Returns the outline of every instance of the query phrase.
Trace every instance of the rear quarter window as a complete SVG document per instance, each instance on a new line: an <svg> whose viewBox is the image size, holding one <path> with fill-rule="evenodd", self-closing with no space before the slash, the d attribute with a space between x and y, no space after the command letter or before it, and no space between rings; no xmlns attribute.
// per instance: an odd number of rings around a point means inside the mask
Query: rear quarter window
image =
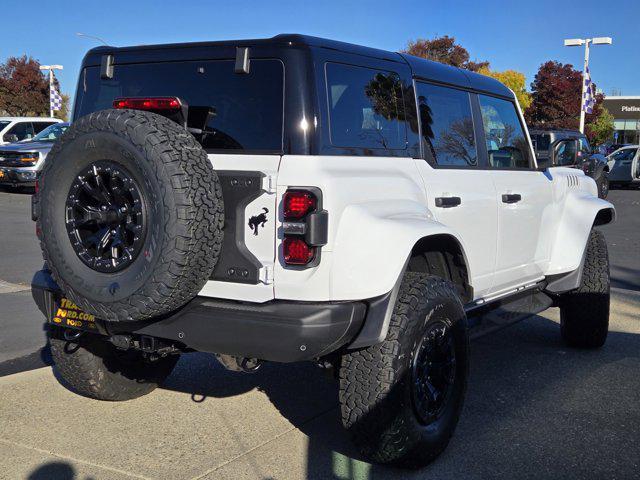
<svg viewBox="0 0 640 480"><path fill-rule="evenodd" d="M80 97L77 102L75 119L95 111L111 108L113 100L118 97L165 96L176 96L188 105L188 127L205 149L212 151L221 150L231 152L249 151L263 153L278 153L282 152L284 81L284 65L279 59L252 59L249 74L234 74L234 60L173 62L123 65L115 65L113 79L101 79L99 67L86 67L81 77Z"/></svg>
<svg viewBox="0 0 640 480"><path fill-rule="evenodd" d="M357 147L371 149L406 149L407 141L401 81L397 73L357 66L328 62L325 67L331 143L338 147Z"/></svg>

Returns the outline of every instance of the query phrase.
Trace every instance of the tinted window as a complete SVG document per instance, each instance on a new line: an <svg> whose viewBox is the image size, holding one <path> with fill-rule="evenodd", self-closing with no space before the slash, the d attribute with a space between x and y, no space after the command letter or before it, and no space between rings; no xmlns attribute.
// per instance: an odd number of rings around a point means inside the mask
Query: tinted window
<svg viewBox="0 0 640 480"><path fill-rule="evenodd" d="M98 67L85 68L81 97L77 102L76 118L98 110L111 108L113 100L118 97L163 96L177 96L188 105L188 125L196 137L205 148L216 150L282 152L283 86L284 70L282 62L275 60L251 59L249 74L234 74L234 61L172 62L115 66L113 79L101 80Z"/></svg>
<svg viewBox="0 0 640 480"><path fill-rule="evenodd" d="M34 122L32 123L33 129L35 134L37 134L44 130L46 128L56 123L52 122Z"/></svg>
<svg viewBox="0 0 640 480"><path fill-rule="evenodd" d="M0 121L0 130L1 132L5 127L11 123L8 121Z"/></svg>
<svg viewBox="0 0 640 480"><path fill-rule="evenodd" d="M33 137L33 130L32 126L30 122L21 122L16 124L11 128L8 131L5 135L5 141L7 135L16 135L18 140L19 141Z"/></svg>
<svg viewBox="0 0 640 480"><path fill-rule="evenodd" d="M367 68L331 63L326 63L327 94L329 105L329 112L331 143L336 146L347 147L359 147L375 149L406 149L406 134L400 77L393 72L379 71Z"/></svg>
<svg viewBox="0 0 640 480"><path fill-rule="evenodd" d="M636 153L637 149L629 148L630 149L626 149L620 150L611 155L611 159L623 161L621 160L632 160L634 157Z"/></svg>
<svg viewBox="0 0 640 480"><path fill-rule="evenodd" d="M535 134L531 136L534 147L538 152L543 151L548 151L550 146L550 136L547 134Z"/></svg>
<svg viewBox="0 0 640 480"><path fill-rule="evenodd" d="M35 141L54 141L61 136L68 127L68 124L53 124L36 135L33 139Z"/></svg>
<svg viewBox="0 0 640 480"><path fill-rule="evenodd" d="M469 167L477 165L477 155L469 94L463 91L428 84L418 83L417 88L418 104L424 150L428 157L433 157L434 162L438 165Z"/></svg>
<svg viewBox="0 0 640 480"><path fill-rule="evenodd" d="M484 130L489 161L489 165L496 168L530 168L530 149L522 126L513 103L509 101L483 95L479 95Z"/></svg>
<svg viewBox="0 0 640 480"><path fill-rule="evenodd" d="M591 148L589 144L587 139L583 137L579 137L579 148L580 152L586 154L590 154L591 152Z"/></svg>
<svg viewBox="0 0 640 480"><path fill-rule="evenodd" d="M567 140L559 143L556 148L556 164L559 166L567 166L574 165L576 161L576 157L577 149L576 141L572 140Z"/></svg>

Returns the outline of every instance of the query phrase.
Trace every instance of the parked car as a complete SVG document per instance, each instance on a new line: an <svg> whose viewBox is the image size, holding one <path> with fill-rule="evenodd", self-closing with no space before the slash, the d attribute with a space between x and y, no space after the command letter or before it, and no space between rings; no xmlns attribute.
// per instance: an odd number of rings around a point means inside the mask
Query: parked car
<svg viewBox="0 0 640 480"><path fill-rule="evenodd" d="M430 463L444 450L455 429L463 404L469 371L469 324L490 311L510 322L558 305L561 313L560 335L569 346L588 348L602 347L607 337L609 308L609 271L606 241L598 226L614 221L614 206L598 198L596 184L578 168L539 168L514 92L492 78L411 56L307 36L281 35L270 39L124 48L98 47L84 57L72 125L51 151L41 175L33 212L46 265L33 279L33 296L49 322L48 333L56 373L73 391L92 398L115 401L146 395L171 373L182 351L212 352L227 369L254 373L264 361L285 362L308 361L337 370L342 421L364 454L373 461L415 467Z"/></svg>
<svg viewBox="0 0 640 480"><path fill-rule="evenodd" d="M623 147L630 145L628 144L621 144L615 143L607 146L605 151L605 155L607 155L607 156L619 149Z"/></svg>
<svg viewBox="0 0 640 480"><path fill-rule="evenodd" d="M598 188L598 194L600 198L606 198L609 190L609 168L605 156L597 151L592 149L586 136L578 131L561 129L531 129L530 133L539 166L561 166L580 169L586 174L594 179ZM554 148L556 151L553 157L557 163L553 164L551 160Z"/></svg>
<svg viewBox="0 0 640 480"><path fill-rule="evenodd" d="M608 165L610 171L609 178L612 185L640 185L640 149L638 145L630 145L617 150L607 157Z"/></svg>
<svg viewBox="0 0 640 480"><path fill-rule="evenodd" d="M62 120L54 118L36 117L0 117L0 145L17 142L25 140L29 140L46 128L53 124L62 122Z"/></svg>
<svg viewBox="0 0 640 480"><path fill-rule="evenodd" d="M21 142L0 146L0 184L8 184L14 186L34 186L38 174L42 169L46 158L54 143L68 127L70 123L54 123L43 130L30 140L24 140Z"/></svg>

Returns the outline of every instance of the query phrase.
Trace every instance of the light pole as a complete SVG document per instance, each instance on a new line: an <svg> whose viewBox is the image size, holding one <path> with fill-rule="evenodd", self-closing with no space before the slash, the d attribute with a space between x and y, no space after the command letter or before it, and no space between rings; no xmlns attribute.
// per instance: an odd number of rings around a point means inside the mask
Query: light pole
<svg viewBox="0 0 640 480"><path fill-rule="evenodd" d="M589 48L590 44L596 45L605 44L612 44L612 37L593 37L595 38L579 39L564 39L564 46L585 46L584 62L582 76L582 93L580 101L580 125L579 129L581 133L584 133L585 114L584 105L583 105L586 88L585 76L586 76L588 70L589 52Z"/></svg>
<svg viewBox="0 0 640 480"><path fill-rule="evenodd" d="M53 106L51 102L51 93L53 86L53 70L62 70L64 66L60 65L41 65L39 70L47 70L49 78L49 87L50 93L49 102L50 106L49 109L50 113L50 117L53 117Z"/></svg>
<svg viewBox="0 0 640 480"><path fill-rule="evenodd" d="M108 46L107 42L105 41L100 37L88 34L78 32L75 34L79 37L82 37L96 40L100 42L106 46Z"/></svg>

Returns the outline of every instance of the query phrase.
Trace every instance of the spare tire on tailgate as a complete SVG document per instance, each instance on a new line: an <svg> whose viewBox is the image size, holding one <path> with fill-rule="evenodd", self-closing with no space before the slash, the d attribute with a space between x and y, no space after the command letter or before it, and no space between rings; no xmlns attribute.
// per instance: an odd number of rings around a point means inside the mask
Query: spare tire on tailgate
<svg viewBox="0 0 640 480"><path fill-rule="evenodd" d="M84 310L108 321L130 321L147 319L174 311L196 296L208 279L220 255L224 217L221 186L206 153L192 135L175 122L154 113L130 110L104 110L85 116L72 124L50 152L39 180L37 223L43 254L54 278L66 296Z"/></svg>

